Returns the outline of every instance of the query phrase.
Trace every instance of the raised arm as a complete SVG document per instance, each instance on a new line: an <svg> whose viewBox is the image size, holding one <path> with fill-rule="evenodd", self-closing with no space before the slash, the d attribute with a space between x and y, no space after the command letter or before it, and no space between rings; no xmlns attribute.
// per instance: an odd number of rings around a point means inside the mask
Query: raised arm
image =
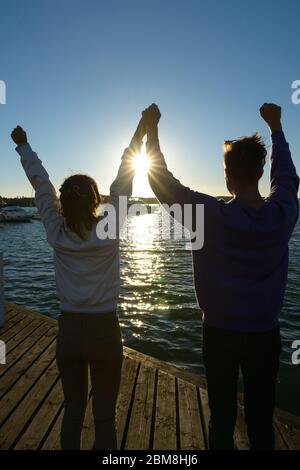
<svg viewBox="0 0 300 470"><path fill-rule="evenodd" d="M158 125L161 115L158 107L154 104L153 104L143 112L143 117L147 134L147 152L149 159L149 164L148 177L151 188L158 199L161 203L171 205L175 203L181 204L190 204L197 203L199 204L216 205L217 201L214 197L194 191L187 187L181 184L179 180L175 178L168 168L163 155L160 149L158 134Z"/></svg>
<svg viewBox="0 0 300 470"><path fill-rule="evenodd" d="M134 158L138 155L141 149L143 138L145 134L145 130L142 117L141 119L131 141L128 148L126 148L123 154L117 176L110 188L110 202L115 203L117 202L119 196L131 196L132 192L132 184L135 173L133 162Z"/></svg>
<svg viewBox="0 0 300 470"><path fill-rule="evenodd" d="M298 199L297 195L299 186L299 178L292 160L290 150L282 129L281 118L281 107L274 104L265 103L260 109L260 114L269 127L271 135L272 146L270 160L270 192L268 199L276 202L282 205L287 209L289 209L298 215Z"/></svg>
<svg viewBox="0 0 300 470"><path fill-rule="evenodd" d="M13 130L11 137L17 146L16 149L20 156L22 165L29 180L35 191L35 202L46 230L49 243L53 245L59 230L63 222L63 218L60 211L60 203L58 199L54 188L49 178L48 174L37 155L31 148L27 140L26 132L19 126Z"/></svg>

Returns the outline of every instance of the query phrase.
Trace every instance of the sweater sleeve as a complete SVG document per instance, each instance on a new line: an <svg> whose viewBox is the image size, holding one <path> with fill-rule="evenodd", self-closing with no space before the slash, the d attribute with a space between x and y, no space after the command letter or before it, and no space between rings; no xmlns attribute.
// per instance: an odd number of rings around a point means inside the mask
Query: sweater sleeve
<svg viewBox="0 0 300 470"><path fill-rule="evenodd" d="M63 223L63 218L60 211L60 203L58 199L54 188L49 178L48 174L37 155L31 148L30 144L24 144L17 147L16 150L19 154L21 158L21 163L28 178L35 192L35 202L46 230L48 242L53 246L60 228Z"/></svg>
<svg viewBox="0 0 300 470"><path fill-rule="evenodd" d="M110 194L108 202L113 208L114 212L117 237L120 233L126 221L128 204L127 198L129 198L132 194L132 187L135 170L133 163L133 161L140 151L143 142L134 137L131 141L129 147L125 149L120 164L117 175L110 188Z"/></svg>
<svg viewBox="0 0 300 470"><path fill-rule="evenodd" d="M135 170L133 165L133 161L136 156L141 150L142 142L137 140L138 139L133 138L128 148L126 148L121 159L121 163L116 177L110 188L110 203L116 203L119 196L125 196L130 197L132 193L132 187L133 179L135 174Z"/></svg>
<svg viewBox="0 0 300 470"><path fill-rule="evenodd" d="M218 203L217 199L206 194L194 191L187 187L181 184L179 180L175 178L171 172L169 171L163 155L160 149L159 141L147 142L147 151L150 162L148 173L148 177L151 188L158 199L161 203L170 205L177 203L182 205L187 204L203 204L208 207L217 207Z"/></svg>
<svg viewBox="0 0 300 470"><path fill-rule="evenodd" d="M293 216L298 217L299 207L297 194L299 187L299 178L292 160L289 146L282 131L279 131L272 134L271 138L272 142L272 147L270 161L270 192L268 199L277 203L290 212Z"/></svg>

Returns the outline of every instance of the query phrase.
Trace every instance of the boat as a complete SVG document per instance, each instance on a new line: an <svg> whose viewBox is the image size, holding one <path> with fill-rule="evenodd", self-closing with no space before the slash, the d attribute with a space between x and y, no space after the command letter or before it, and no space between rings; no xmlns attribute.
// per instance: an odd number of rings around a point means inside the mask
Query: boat
<svg viewBox="0 0 300 470"><path fill-rule="evenodd" d="M32 214L28 213L26 210L21 207L17 206L5 206L0 208L0 222L28 222L32 219Z"/></svg>
<svg viewBox="0 0 300 470"><path fill-rule="evenodd" d="M39 212L36 212L30 217L34 220L41 220L41 216Z"/></svg>

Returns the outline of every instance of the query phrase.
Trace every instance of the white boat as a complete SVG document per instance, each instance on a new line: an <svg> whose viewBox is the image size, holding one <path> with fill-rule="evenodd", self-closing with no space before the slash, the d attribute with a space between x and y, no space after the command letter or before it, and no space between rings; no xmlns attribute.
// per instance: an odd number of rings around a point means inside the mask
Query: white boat
<svg viewBox="0 0 300 470"><path fill-rule="evenodd" d="M31 218L34 220L41 220L41 216L39 212L35 212L32 216Z"/></svg>
<svg viewBox="0 0 300 470"><path fill-rule="evenodd" d="M5 206L0 208L0 221L3 222L27 222L31 220L32 215L26 211L26 210L21 207L17 206Z"/></svg>

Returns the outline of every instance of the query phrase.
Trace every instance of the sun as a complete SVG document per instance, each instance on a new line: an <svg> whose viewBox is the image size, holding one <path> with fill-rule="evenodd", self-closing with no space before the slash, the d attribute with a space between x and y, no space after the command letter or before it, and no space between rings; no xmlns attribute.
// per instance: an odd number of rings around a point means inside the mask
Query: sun
<svg viewBox="0 0 300 470"><path fill-rule="evenodd" d="M135 176L133 184L134 188L133 193L137 196L147 196L150 190L150 195L151 192L148 181L147 172L150 166L149 164L149 160L147 156L144 144L140 152L134 159L133 163L135 170Z"/></svg>
<svg viewBox="0 0 300 470"><path fill-rule="evenodd" d="M135 156L134 162L133 162L136 174L136 178L139 178L139 176L142 176L146 174L149 168L149 162L148 158L144 149L142 148L141 153Z"/></svg>

